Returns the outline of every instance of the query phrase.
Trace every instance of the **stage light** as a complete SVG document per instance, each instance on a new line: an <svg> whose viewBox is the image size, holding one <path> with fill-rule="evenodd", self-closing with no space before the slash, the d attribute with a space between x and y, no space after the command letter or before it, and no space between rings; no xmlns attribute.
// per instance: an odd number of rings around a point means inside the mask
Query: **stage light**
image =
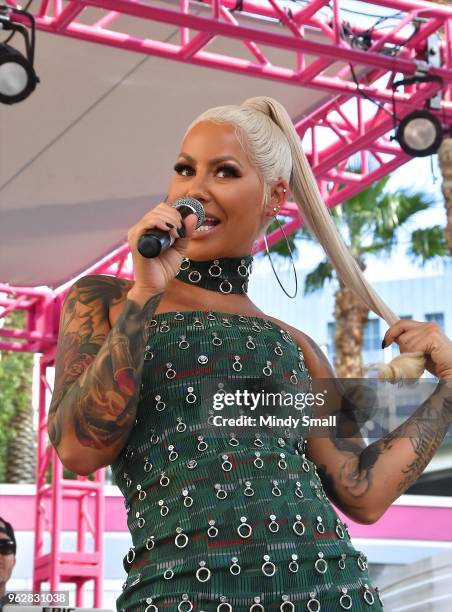
<svg viewBox="0 0 452 612"><path fill-rule="evenodd" d="M441 124L437 118L427 109L413 111L403 118L398 126L395 136L401 147L406 153L414 157L422 157L431 155L437 152L443 139L443 130Z"/></svg>
<svg viewBox="0 0 452 612"><path fill-rule="evenodd" d="M33 68L35 40L35 23L33 15L24 10L6 5L0 5L0 30L12 31L12 35L4 43L0 43L0 102L6 104L13 104L21 101L28 97L34 90L39 80ZM6 43L18 32L24 37L26 51L26 57L12 46ZM30 24L31 34L30 38L27 29L20 23L12 19L16 14L26 18Z"/></svg>
<svg viewBox="0 0 452 612"><path fill-rule="evenodd" d="M32 65L21 53L8 44L0 43L0 102L7 104L13 104L21 101L28 97L35 88L38 80Z"/></svg>

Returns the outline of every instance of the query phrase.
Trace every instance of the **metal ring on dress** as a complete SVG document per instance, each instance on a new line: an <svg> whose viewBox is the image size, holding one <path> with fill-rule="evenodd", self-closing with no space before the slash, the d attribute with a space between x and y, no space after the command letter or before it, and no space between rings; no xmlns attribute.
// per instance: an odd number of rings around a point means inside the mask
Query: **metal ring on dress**
<svg viewBox="0 0 452 612"><path fill-rule="evenodd" d="M365 571L367 569L367 565L361 555L361 553L357 558L357 563L359 567L362 571Z"/></svg>
<svg viewBox="0 0 452 612"><path fill-rule="evenodd" d="M299 567L299 565L297 561L298 557L298 555L297 554L293 554L291 555L292 561L289 562L289 569L292 573L296 573L298 571Z"/></svg>
<svg viewBox="0 0 452 612"><path fill-rule="evenodd" d="M260 452L256 450L255 455L256 457L253 462L256 468L261 469L263 466L263 461L260 457Z"/></svg>
<svg viewBox="0 0 452 612"><path fill-rule="evenodd" d="M276 480L274 481L273 481L272 494L275 496L281 496L281 491L279 487L276 485L278 484Z"/></svg>
<svg viewBox="0 0 452 612"><path fill-rule="evenodd" d="M175 378L176 374L176 372L172 367L172 363L168 363L166 364L167 370L165 374L165 375L167 379L171 379Z"/></svg>
<svg viewBox="0 0 452 612"><path fill-rule="evenodd" d="M290 380L293 384L297 384L298 383L298 379L297 374L295 370L292 370L292 374L290 378Z"/></svg>
<svg viewBox="0 0 452 612"><path fill-rule="evenodd" d="M274 533L278 532L279 530L279 525L276 521L276 515L272 514L269 516L271 522L270 523L268 527L271 532Z"/></svg>
<svg viewBox="0 0 452 612"><path fill-rule="evenodd" d="M307 609L311 612L319 612L320 610L320 604L319 600L315 597L315 592L311 592L310 595L311 600L308 600L307 605Z"/></svg>
<svg viewBox="0 0 452 612"><path fill-rule="evenodd" d="M226 597L222 596L220 596L220 602L221 602L217 607L217 612L232 612L232 605L226 602Z"/></svg>
<svg viewBox="0 0 452 612"><path fill-rule="evenodd" d="M338 517L336 520L337 525L336 523L335 530L337 535L340 539L344 539L345 535L344 529L343 528L340 522L340 520Z"/></svg>
<svg viewBox="0 0 452 612"><path fill-rule="evenodd" d="M175 320L184 320L185 317L184 316L182 313L183 312L177 312L174 317Z"/></svg>
<svg viewBox="0 0 452 612"><path fill-rule="evenodd" d="M203 324L198 317L195 317L193 323L193 327L196 328L202 328L203 326Z"/></svg>
<svg viewBox="0 0 452 612"><path fill-rule="evenodd" d="M223 462L222 463L222 469L227 472L232 470L232 465L231 461L229 461L228 455L224 454L226 455L222 455Z"/></svg>
<svg viewBox="0 0 452 612"><path fill-rule="evenodd" d="M174 577L174 572L171 568L167 568L164 573L163 575L164 579L168 580Z"/></svg>
<svg viewBox="0 0 452 612"><path fill-rule="evenodd" d="M211 570L206 567L206 562L204 561L200 561L199 563L200 567L196 572L196 578L197 578L199 582L206 582L210 579L211 575ZM201 576L201 572L205 573L203 579Z"/></svg>
<svg viewBox="0 0 452 612"><path fill-rule="evenodd" d="M319 557L315 562L315 568L320 574L324 574L327 570L328 569L328 565L326 561L323 557L323 553L319 551L318 556Z"/></svg>
<svg viewBox="0 0 452 612"><path fill-rule="evenodd" d="M240 574L241 570L241 569L237 562L238 562L238 558L236 557L232 557L231 562L232 560L232 564L229 569L231 574L236 575Z"/></svg>
<svg viewBox="0 0 452 612"><path fill-rule="evenodd" d="M188 341L187 342L186 337L187 336L184 335L180 336L180 340L178 344L178 347L183 350L186 350L190 345Z"/></svg>
<svg viewBox="0 0 452 612"><path fill-rule="evenodd" d="M187 403L191 404L196 402L197 397L193 392L194 388L190 386L190 387L187 388L188 393L185 398Z"/></svg>
<svg viewBox="0 0 452 612"><path fill-rule="evenodd" d="M185 507L191 507L193 503L193 498L188 495L188 490L186 489L185 488L182 492L183 497L184 495L183 503Z"/></svg>
<svg viewBox="0 0 452 612"><path fill-rule="evenodd" d="M368 585L366 584L363 585L365 589L363 595L363 597L366 603L370 605L372 605L374 603L375 599L373 594L369 589Z"/></svg>
<svg viewBox="0 0 452 612"><path fill-rule="evenodd" d="M160 485L165 487L169 485L170 480L168 476L166 476L164 471L162 471L161 474L160 481Z"/></svg>
<svg viewBox="0 0 452 612"><path fill-rule="evenodd" d="M245 484L246 486L244 490L244 495L248 496L252 496L254 495L254 491L251 486L251 481L245 481Z"/></svg>
<svg viewBox="0 0 452 612"><path fill-rule="evenodd" d="M199 271L196 270L192 270L188 275L188 279L193 283L198 283L202 277Z"/></svg>
<svg viewBox="0 0 452 612"><path fill-rule="evenodd" d="M132 564L135 558L135 548L133 545L129 550L127 554L127 562L130 564Z"/></svg>
<svg viewBox="0 0 452 612"><path fill-rule="evenodd" d="M302 521L301 520L301 515L296 514L296 519L297 519L293 524L293 530L295 534L300 536L304 534L305 532L305 527Z"/></svg>
<svg viewBox="0 0 452 612"><path fill-rule="evenodd" d="M296 483L295 494L297 497L301 498L305 497L301 488L301 484L298 480Z"/></svg>
<svg viewBox="0 0 452 612"><path fill-rule="evenodd" d="M248 336L247 342L246 343L246 347L251 350L254 350L256 347L256 345L253 340L252 336Z"/></svg>
<svg viewBox="0 0 452 612"><path fill-rule="evenodd" d="M265 612L265 608L263 606L260 602L261 600L259 596L254 597L254 599L255 603L250 606L249 611L250 612Z"/></svg>
<svg viewBox="0 0 452 612"><path fill-rule="evenodd" d="M197 446L198 450L202 452L208 448L208 444L204 441L204 436L201 435L197 438L199 442Z"/></svg>
<svg viewBox="0 0 452 612"><path fill-rule="evenodd" d="M239 441L236 437L234 432L233 434L231 431L230 437L228 443L232 446L237 446L239 445Z"/></svg>
<svg viewBox="0 0 452 612"><path fill-rule="evenodd" d="M167 515L169 511L169 507L165 505L164 504L164 499L163 501L162 499L158 501L158 505L160 506L160 512L161 516L165 516Z"/></svg>
<svg viewBox="0 0 452 612"><path fill-rule="evenodd" d="M182 596L182 600L178 605L178 611L181 612L191 612L192 609L193 611L193 606L192 602L188 599L188 594L183 594Z"/></svg>
<svg viewBox="0 0 452 612"><path fill-rule="evenodd" d="M218 483L217 482L214 486L215 489L217 489L216 495L218 499L224 499L227 497L227 493L226 490L222 489L220 484Z"/></svg>
<svg viewBox="0 0 452 612"><path fill-rule="evenodd" d="M155 409L159 411L161 411L165 409L166 403L161 400L161 396L160 395L156 395L155 398L157 401L155 405ZM152 442L152 439L151 440Z"/></svg>
<svg viewBox="0 0 452 612"><path fill-rule="evenodd" d="M149 604L145 609L145 612L158 612L158 607L153 604L152 603L153 599L150 597L148 598L146 598L146 603Z"/></svg>
<svg viewBox="0 0 452 612"><path fill-rule="evenodd" d="M283 612L289 612L289 611L293 612L295 611L295 607L294 603L290 601L288 595L283 594L282 596L283 602L280 606L280 611Z"/></svg>
<svg viewBox="0 0 452 612"><path fill-rule="evenodd" d="M168 448L169 452L170 450L169 457L169 461L174 461L177 459L178 455L177 451L174 450L174 445L169 445Z"/></svg>
<svg viewBox="0 0 452 612"><path fill-rule="evenodd" d="M268 555L264 555L263 558L264 559L264 563L262 564L261 569L264 575L270 577L274 575L276 571L276 567L275 564L270 561L270 556Z"/></svg>
<svg viewBox="0 0 452 612"><path fill-rule="evenodd" d="M176 429L178 432L182 432L186 430L187 426L187 425L183 422L182 417L177 417L178 425L177 423Z"/></svg>
<svg viewBox="0 0 452 612"><path fill-rule="evenodd" d="M262 370L262 371L265 376L271 376L272 372L271 363L272 362L267 360L266 363L267 364Z"/></svg>
<svg viewBox="0 0 452 612"><path fill-rule="evenodd" d="M148 472L152 469L153 465L148 459L147 457L144 466L144 471L146 472Z"/></svg>
<svg viewBox="0 0 452 612"><path fill-rule="evenodd" d="M323 521L322 517L321 516L317 516L317 521L316 528L318 532L322 534L325 533L325 527L322 521Z"/></svg>
<svg viewBox="0 0 452 612"><path fill-rule="evenodd" d="M255 439L253 442L254 445L258 447L262 447L264 444L264 443L260 437L259 438L259 434L255 433Z"/></svg>
<svg viewBox="0 0 452 612"><path fill-rule="evenodd" d="M214 336L212 340L212 344L216 346L221 346L223 342L221 338L218 336L217 332L212 332L213 337Z"/></svg>
<svg viewBox="0 0 452 612"><path fill-rule="evenodd" d="M177 534L174 541L176 546L179 548L183 548L187 545L188 541L188 536L184 533L182 532L182 528L180 527L176 527ZM180 543L182 539L183 543Z"/></svg>
<svg viewBox="0 0 452 612"><path fill-rule="evenodd" d="M348 610L352 608L353 602L351 596L347 594L347 590L349 590L345 587L341 588L342 595L340 596L339 603L342 608Z"/></svg>
<svg viewBox="0 0 452 612"><path fill-rule="evenodd" d="M166 320L163 320L161 323L159 330L161 332L165 333L169 331L170 329L170 327L168 325Z"/></svg>
<svg viewBox="0 0 452 612"><path fill-rule="evenodd" d="M180 270L185 270L189 268L190 266L190 262L189 258L185 257L184 257L182 261L180 266Z"/></svg>
<svg viewBox="0 0 452 612"><path fill-rule="evenodd" d="M146 539L145 546L147 550L151 550L153 549L155 545L154 536L150 536Z"/></svg>
<svg viewBox="0 0 452 612"><path fill-rule="evenodd" d="M217 536L218 534L218 528L214 526L215 524L215 520L209 520L209 527L207 530L208 537L213 538Z"/></svg>
<svg viewBox="0 0 452 612"><path fill-rule="evenodd" d="M285 455L284 453L280 453L280 458L278 462L278 466L282 469L287 469L287 463L285 459Z"/></svg>
<svg viewBox="0 0 452 612"><path fill-rule="evenodd" d="M243 538L247 538L251 536L252 532L252 527L246 521L246 517L242 516L240 519L241 523L237 529L238 534ZM246 531L246 533L241 532L244 528Z"/></svg>
<svg viewBox="0 0 452 612"><path fill-rule="evenodd" d="M341 559L339 559L338 564L338 565L341 570L345 569L346 565L345 563L346 555L347 554L343 553L341 555Z"/></svg>
<svg viewBox="0 0 452 612"><path fill-rule="evenodd" d="M243 369L243 365L240 361L241 356L235 355L234 358L235 360L233 364L232 363L232 368L236 371L240 371Z"/></svg>

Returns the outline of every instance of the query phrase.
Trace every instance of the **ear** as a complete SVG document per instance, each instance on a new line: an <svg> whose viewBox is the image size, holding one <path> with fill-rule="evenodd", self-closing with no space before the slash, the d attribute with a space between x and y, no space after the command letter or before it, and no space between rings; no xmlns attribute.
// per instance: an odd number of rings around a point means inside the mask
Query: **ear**
<svg viewBox="0 0 452 612"><path fill-rule="evenodd" d="M270 197L268 202L266 208L265 216L271 218L275 216L279 211L282 207L286 199L286 195L288 190L288 183L280 177L271 185L270 192Z"/></svg>

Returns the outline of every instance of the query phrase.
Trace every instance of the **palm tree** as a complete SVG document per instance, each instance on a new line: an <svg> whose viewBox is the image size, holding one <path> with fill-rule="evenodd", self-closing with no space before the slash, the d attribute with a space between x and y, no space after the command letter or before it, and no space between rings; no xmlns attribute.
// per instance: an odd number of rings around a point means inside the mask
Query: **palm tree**
<svg viewBox="0 0 452 612"><path fill-rule="evenodd" d="M397 244L397 230L407 224L418 212L428 209L434 203L422 193L411 193L403 189L395 193L386 193L385 188L389 177L385 177L346 202L331 209L331 213L350 251L363 272L366 268L366 255L389 256ZM335 370L339 377L362 377L363 373L362 352L364 327L368 317L369 310L341 281L326 257L305 278L304 290L305 296L322 288L327 280L337 279L339 286L335 293L335 303L334 314L336 322L335 342L336 346ZM424 265L426 261L438 256L444 256L448 253L443 230L439 225L423 229L417 229L411 232L407 252L413 260ZM296 238L317 242L307 228L303 227L296 232L290 248L296 248ZM286 256L287 246L282 241L274 251Z"/></svg>

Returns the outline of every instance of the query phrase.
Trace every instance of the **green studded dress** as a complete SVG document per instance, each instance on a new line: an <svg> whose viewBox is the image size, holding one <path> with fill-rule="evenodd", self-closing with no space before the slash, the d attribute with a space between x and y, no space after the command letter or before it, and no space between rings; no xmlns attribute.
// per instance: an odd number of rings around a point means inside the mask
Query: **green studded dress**
<svg viewBox="0 0 452 612"><path fill-rule="evenodd" d="M216 425L218 415L230 418L250 415L250 409L241 400L218 409L212 400L249 389L285 394L306 393L312 386L302 353L290 334L266 318L193 310L159 313L146 323L147 342L136 423L122 452L112 465L114 478L123 495L133 544L123 559L127 577L117 601L117 611L240 612L305 611L316 612L383 610L378 589L371 584L365 555L351 544L346 524L342 523L325 494L314 464L303 454L310 426L291 427Z"/></svg>

